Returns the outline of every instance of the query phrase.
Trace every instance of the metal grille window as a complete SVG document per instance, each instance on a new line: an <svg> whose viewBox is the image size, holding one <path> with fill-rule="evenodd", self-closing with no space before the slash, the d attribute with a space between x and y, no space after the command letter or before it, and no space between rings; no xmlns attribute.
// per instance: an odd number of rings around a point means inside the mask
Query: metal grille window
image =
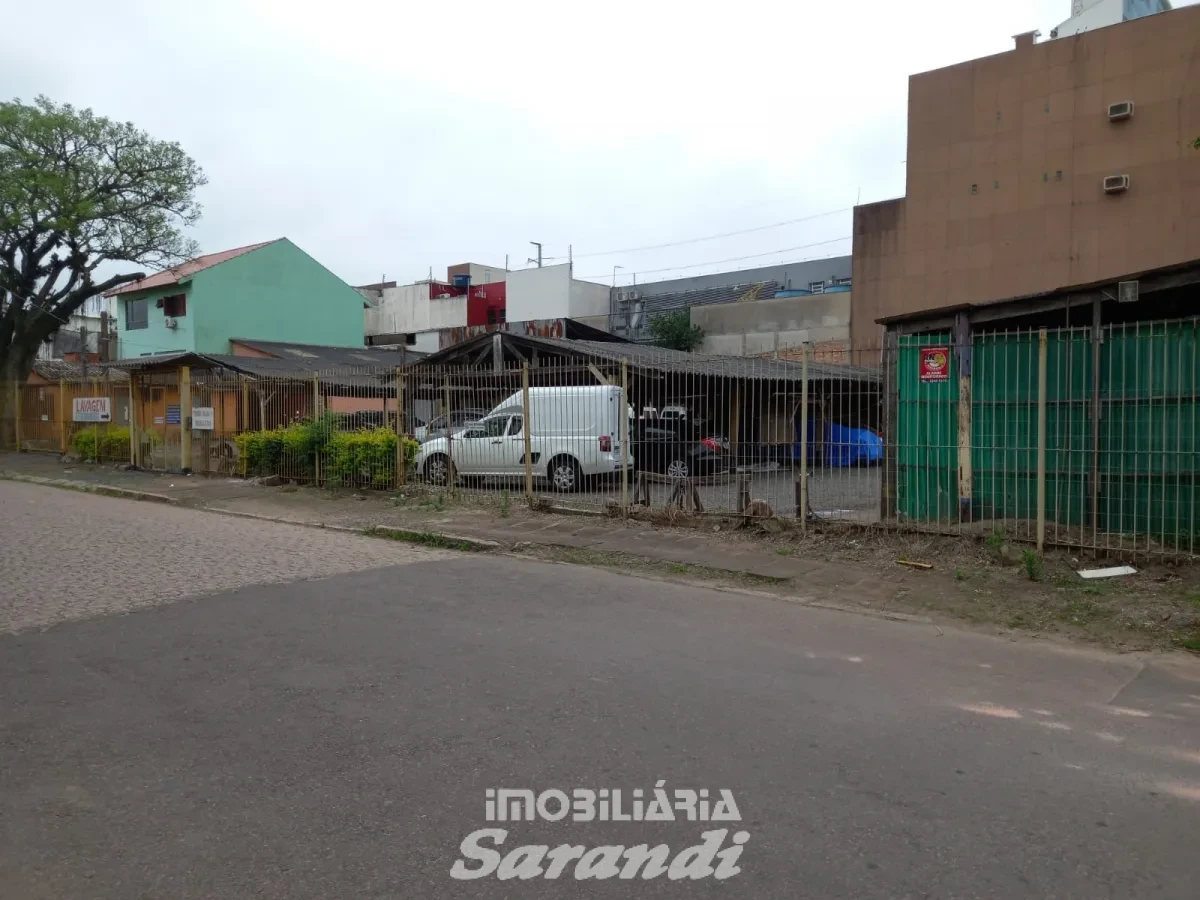
<svg viewBox="0 0 1200 900"><path fill-rule="evenodd" d="M126 320L125 325L126 330L133 330L144 329L148 327L148 300L143 299L128 300L125 305Z"/></svg>
<svg viewBox="0 0 1200 900"><path fill-rule="evenodd" d="M809 289L812 294L820 294L824 292L824 282L820 281L814 281L809 284Z"/></svg>

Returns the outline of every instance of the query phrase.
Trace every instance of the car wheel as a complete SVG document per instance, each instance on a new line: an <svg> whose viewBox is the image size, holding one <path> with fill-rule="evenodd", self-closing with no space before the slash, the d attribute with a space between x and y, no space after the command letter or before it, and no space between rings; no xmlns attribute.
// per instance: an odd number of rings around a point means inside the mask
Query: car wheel
<svg viewBox="0 0 1200 900"><path fill-rule="evenodd" d="M435 454L426 461L424 471L426 481L432 484L442 486L447 485L452 479L451 474L453 470L452 464L448 457L442 454Z"/></svg>
<svg viewBox="0 0 1200 900"><path fill-rule="evenodd" d="M666 474L672 478L687 478L690 473L689 465L685 459L674 459L668 464Z"/></svg>
<svg viewBox="0 0 1200 900"><path fill-rule="evenodd" d="M560 456L551 461L548 467L547 476L553 489L562 492L572 492L578 490L582 485L582 474L577 461L568 456Z"/></svg>

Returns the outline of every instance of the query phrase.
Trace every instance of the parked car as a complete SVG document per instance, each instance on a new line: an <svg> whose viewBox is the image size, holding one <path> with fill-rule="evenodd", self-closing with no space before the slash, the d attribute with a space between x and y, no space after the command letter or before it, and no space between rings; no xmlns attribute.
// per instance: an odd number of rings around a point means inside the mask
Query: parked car
<svg viewBox="0 0 1200 900"><path fill-rule="evenodd" d="M810 418L808 422L807 451L808 461L830 467L847 467L876 464L882 461L884 453L883 438L869 429L852 427L829 422L823 424L818 442L818 422ZM793 447L793 460L800 460L800 423L796 423L796 441Z"/></svg>
<svg viewBox="0 0 1200 900"><path fill-rule="evenodd" d="M446 415L442 414L436 417L426 424L417 426L414 430L414 436L417 441L424 442L433 438L444 437L448 432ZM458 430L479 421L488 415L488 410L475 408L451 409L451 425L454 430Z"/></svg>
<svg viewBox="0 0 1200 900"><path fill-rule="evenodd" d="M705 434L682 421L661 419L656 421L639 421L634 427L632 450L639 469L678 478L710 474L727 470L730 466L731 455L728 451L728 443L723 437Z"/></svg>
<svg viewBox="0 0 1200 900"><path fill-rule="evenodd" d="M535 387L529 389L530 459L535 476L548 479L554 489L562 491L580 490L587 478L618 473L621 467L620 424L621 389L611 385L564 387ZM517 391L479 421L455 432L452 438L440 437L427 440L420 449L415 462L418 471L431 483L442 484L458 476L519 476L525 473L525 442L522 394ZM627 405L625 415L632 416Z"/></svg>

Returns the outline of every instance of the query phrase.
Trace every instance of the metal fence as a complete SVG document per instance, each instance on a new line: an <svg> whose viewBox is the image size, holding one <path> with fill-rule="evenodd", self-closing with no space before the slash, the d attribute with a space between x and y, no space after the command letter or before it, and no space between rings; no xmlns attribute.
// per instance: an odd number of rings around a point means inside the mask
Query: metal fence
<svg viewBox="0 0 1200 900"><path fill-rule="evenodd" d="M1197 422L1200 376L1196 319L1183 321L978 333L957 342L948 334L899 337L889 342L885 420L892 424L885 469L884 516L904 526L980 533L999 542L1010 539L1118 556L1196 555L1200 506L1195 480L1200 467Z"/></svg>
<svg viewBox="0 0 1200 900"><path fill-rule="evenodd" d="M544 341L543 351L502 358L484 351L467 363L250 375L218 369L132 373L132 377L12 386L22 448L134 462L142 468L240 476L277 476L300 483L392 491L419 484L423 490L600 510L678 510L699 515L771 515L798 520L805 527L839 523L874 528L956 534L1120 556L1194 556L1200 524L1198 417L1200 366L1196 320L1102 328L1027 330L889 337L881 348L853 352L831 345L793 348L758 357L714 357L619 343ZM74 400L109 399L109 422L74 422Z"/></svg>

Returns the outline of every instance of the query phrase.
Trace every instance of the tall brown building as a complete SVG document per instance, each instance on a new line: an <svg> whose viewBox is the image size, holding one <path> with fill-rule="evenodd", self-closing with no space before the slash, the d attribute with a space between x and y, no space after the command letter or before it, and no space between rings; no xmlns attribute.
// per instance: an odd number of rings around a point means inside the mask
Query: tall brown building
<svg viewBox="0 0 1200 900"><path fill-rule="evenodd" d="M880 317L967 304L981 304L1111 280L1200 259L1200 152L1192 147L1200 132L1200 6L1193 6L1037 44L1032 34L1017 36L1015 50L910 77L906 197L856 207L854 216L852 340L857 348L878 347L881 339Z"/></svg>

